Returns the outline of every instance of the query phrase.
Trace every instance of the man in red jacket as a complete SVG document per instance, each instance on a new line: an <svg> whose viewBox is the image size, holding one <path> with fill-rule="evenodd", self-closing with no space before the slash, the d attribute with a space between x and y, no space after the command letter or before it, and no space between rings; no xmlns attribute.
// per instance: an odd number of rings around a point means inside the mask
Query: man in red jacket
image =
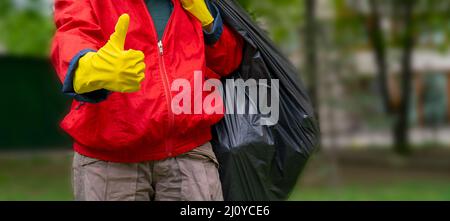
<svg viewBox="0 0 450 221"><path fill-rule="evenodd" d="M222 114L174 114L171 107L173 98L177 93L171 90L171 83L179 78L194 84L194 73L203 72L203 80L225 76L237 69L241 62L243 41L240 36L224 24L216 7L202 0L55 0L55 21L57 28L52 47L52 60L59 77L63 83L63 92L73 97L74 101L70 112L61 123L62 128L74 139L73 183L76 200L223 200L218 171L218 164L210 143L211 137L210 127L222 118ZM208 92L203 92L202 97L208 96Z"/></svg>

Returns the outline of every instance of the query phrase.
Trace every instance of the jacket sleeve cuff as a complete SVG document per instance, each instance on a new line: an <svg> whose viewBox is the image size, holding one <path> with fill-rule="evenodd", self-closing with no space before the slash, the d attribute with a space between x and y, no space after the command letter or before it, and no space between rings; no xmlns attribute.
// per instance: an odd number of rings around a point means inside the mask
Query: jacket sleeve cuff
<svg viewBox="0 0 450 221"><path fill-rule="evenodd" d="M78 94L74 91L73 82L75 71L77 68L79 59L89 52L95 52L95 50L90 49L86 49L81 51L73 57L69 65L69 66L63 85L62 91L64 94L69 96L80 102L94 103L98 103L107 99L109 92L108 90L103 89L83 94Z"/></svg>
<svg viewBox="0 0 450 221"><path fill-rule="evenodd" d="M223 21L220 13L218 8L214 4L209 1L206 1L209 10L214 18L213 28L212 28L211 32L204 31L204 38L207 45L214 45L220 38L223 32Z"/></svg>

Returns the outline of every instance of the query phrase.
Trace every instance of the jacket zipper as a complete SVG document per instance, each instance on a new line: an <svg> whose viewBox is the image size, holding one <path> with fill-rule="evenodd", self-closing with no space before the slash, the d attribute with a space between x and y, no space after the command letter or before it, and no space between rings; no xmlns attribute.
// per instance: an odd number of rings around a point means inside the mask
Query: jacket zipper
<svg viewBox="0 0 450 221"><path fill-rule="evenodd" d="M163 80L163 83L165 91L167 106L169 121L168 129L167 133L168 135L170 131L173 127L174 121L174 115L172 111L171 105L173 97L172 96L170 89L170 82L168 78L165 64L164 59L164 49L162 41L158 41L159 55L159 60L160 72L162 76ZM166 145L166 150L168 153L168 148ZM171 144L169 138L169 144L167 145Z"/></svg>
<svg viewBox="0 0 450 221"><path fill-rule="evenodd" d="M157 38L156 45L158 48L158 60L161 78L162 78L165 92L169 122L167 128L166 134L169 134L171 129L173 128L174 120L174 115L172 111L171 105L172 99L172 95L170 91L170 82L168 78L164 60L164 47L163 42L172 20L173 20L174 14L176 9L175 4L172 0L172 2L174 5L173 10L167 23L162 37L160 38L163 40L158 40L158 35L156 31L156 27L152 18L148 11L147 6L143 0L139 2L141 2L142 8L146 10L146 14L149 21L153 27L153 34L156 40ZM166 154L167 152L171 156L170 151L169 153L169 148L172 144L170 139L167 139L165 145Z"/></svg>

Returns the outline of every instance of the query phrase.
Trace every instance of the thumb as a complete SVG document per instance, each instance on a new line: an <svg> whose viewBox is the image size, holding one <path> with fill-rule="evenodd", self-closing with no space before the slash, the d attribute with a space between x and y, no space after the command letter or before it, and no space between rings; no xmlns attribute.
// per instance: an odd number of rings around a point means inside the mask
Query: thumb
<svg viewBox="0 0 450 221"><path fill-rule="evenodd" d="M114 47L121 49L119 50L124 50L124 47L127 34L130 21L130 18L128 14L122 14L119 18L117 23L115 27L115 32L111 35L110 40Z"/></svg>

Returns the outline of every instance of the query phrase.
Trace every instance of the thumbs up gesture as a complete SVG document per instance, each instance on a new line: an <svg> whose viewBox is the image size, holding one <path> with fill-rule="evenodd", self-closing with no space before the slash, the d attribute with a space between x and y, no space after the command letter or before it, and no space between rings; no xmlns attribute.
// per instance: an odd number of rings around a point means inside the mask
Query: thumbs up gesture
<svg viewBox="0 0 450 221"><path fill-rule="evenodd" d="M115 28L115 32L111 35L109 41L97 52L92 52L88 53L79 60L78 68L75 72L74 81L74 89L76 93L81 94L90 92L101 89L106 89L111 91L127 93L139 91L140 87L140 83L145 79L145 73L144 53L136 50L124 50L124 47L129 26L130 18L127 14L123 14L118 20Z"/></svg>

